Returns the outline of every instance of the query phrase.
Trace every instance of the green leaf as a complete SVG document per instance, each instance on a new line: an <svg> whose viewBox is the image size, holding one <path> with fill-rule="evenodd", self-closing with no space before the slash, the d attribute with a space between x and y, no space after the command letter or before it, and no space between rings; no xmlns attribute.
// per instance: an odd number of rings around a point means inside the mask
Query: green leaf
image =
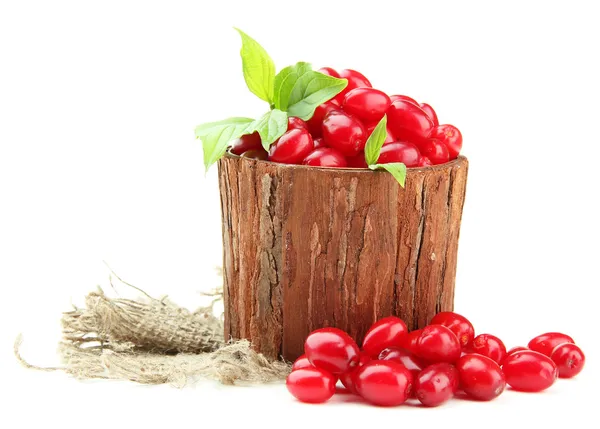
<svg viewBox="0 0 600 429"><path fill-rule="evenodd" d="M366 163L369 165L376 164L380 154L381 149L387 137L387 118L385 114L383 117L374 129L367 141L364 150Z"/></svg>
<svg viewBox="0 0 600 429"><path fill-rule="evenodd" d="M274 82L274 107L281 110L287 110L290 95L295 84L300 77L306 73L312 71L312 68L310 64L305 62L299 62L294 65L286 67L279 72L275 77Z"/></svg>
<svg viewBox="0 0 600 429"><path fill-rule="evenodd" d="M246 83L250 91L263 100L271 104L273 101L273 95L275 71L275 66L273 61L261 45L241 30L236 28L242 39L242 47L240 53L242 60L243 72Z"/></svg>
<svg viewBox="0 0 600 429"><path fill-rule="evenodd" d="M245 133L245 130L253 120L249 118L234 117L225 120L203 124L196 127L195 134L202 142L203 146L203 155L205 170L208 171L209 167L222 157L226 151L229 143L234 139L239 137Z"/></svg>
<svg viewBox="0 0 600 429"><path fill-rule="evenodd" d="M405 164L401 163L388 163L384 164L377 164L369 165L370 170L384 169L391 173L401 186L404 187L406 178L406 168Z"/></svg>
<svg viewBox="0 0 600 429"><path fill-rule="evenodd" d="M308 71L298 78L294 84L289 95L287 106L281 105L282 110L287 110L290 116L297 116L304 120L310 119L314 113L315 108L321 104L331 99L342 91L347 85L347 80L331 77L315 71ZM286 90L283 88L282 93Z"/></svg>
<svg viewBox="0 0 600 429"><path fill-rule="evenodd" d="M271 144L284 134L287 130L288 123L287 121L288 117L287 113L278 109L274 109L264 114L261 118L260 118L250 123L245 129L244 134L249 134L256 131L260 134L262 146L268 151Z"/></svg>

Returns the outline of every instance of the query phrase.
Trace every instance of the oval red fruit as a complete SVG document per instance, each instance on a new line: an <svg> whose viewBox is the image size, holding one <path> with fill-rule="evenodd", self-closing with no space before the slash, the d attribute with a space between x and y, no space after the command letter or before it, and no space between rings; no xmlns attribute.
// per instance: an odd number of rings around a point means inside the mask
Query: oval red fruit
<svg viewBox="0 0 600 429"><path fill-rule="evenodd" d="M519 351L530 350L526 347L518 346L516 346L507 351L506 356L507 356Z"/></svg>
<svg viewBox="0 0 600 429"><path fill-rule="evenodd" d="M404 163L409 168L418 166L421 155L417 146L411 143L403 142L393 142L395 143L386 144L381 148L380 155L377 162L381 164L387 163L400 162Z"/></svg>
<svg viewBox="0 0 600 429"><path fill-rule="evenodd" d="M230 144L230 152L234 154L239 155L250 150L257 149L262 149L261 139L258 132L254 132L254 133L241 136L240 138L233 140Z"/></svg>
<svg viewBox="0 0 600 429"><path fill-rule="evenodd" d="M292 129L284 134L270 147L269 154L269 160L280 163L291 164L298 164L312 151L314 146L312 137L307 130L301 129Z"/></svg>
<svg viewBox="0 0 600 429"><path fill-rule="evenodd" d="M379 90L371 88L355 88L347 93L344 98L342 105L342 109L348 113L355 116L361 120L367 122L378 122L384 115L391 103L390 98L383 92Z"/></svg>
<svg viewBox="0 0 600 429"><path fill-rule="evenodd" d="M436 113L433 108L429 104L425 103L422 103L419 105L424 112L428 115L428 117L432 120L434 127L437 127L439 124L438 118Z"/></svg>
<svg viewBox="0 0 600 429"><path fill-rule="evenodd" d="M353 393L357 393L354 382L355 376L359 368L371 360L371 358L365 353L361 353L360 356L359 364L351 370L341 374L339 379L342 383L349 391Z"/></svg>
<svg viewBox="0 0 600 429"><path fill-rule="evenodd" d="M390 106L387 112L388 123L396 138L402 141L406 141L418 143L429 137L430 132L433 128L433 123L426 113L417 105L405 100L397 99Z"/></svg>
<svg viewBox="0 0 600 429"><path fill-rule="evenodd" d="M303 164L313 166L328 167L343 168L347 166L347 162L344 156L340 153L334 149L326 147L321 147L313 151L304 159Z"/></svg>
<svg viewBox="0 0 600 429"><path fill-rule="evenodd" d="M448 162L450 159L449 153L447 148L440 140L429 138L420 144L419 148L421 152L424 156L428 157L433 164L436 165L442 164Z"/></svg>
<svg viewBox="0 0 600 429"><path fill-rule="evenodd" d="M428 365L420 358L410 351L403 348L397 347L390 347L381 351L377 359L386 361L388 360L397 362L401 364L411 371L415 376Z"/></svg>
<svg viewBox="0 0 600 429"><path fill-rule="evenodd" d="M555 347L551 355L551 358L558 368L560 378L570 378L575 376L580 373L584 366L585 362L585 356L582 350L577 345L570 343L564 343Z"/></svg>
<svg viewBox="0 0 600 429"><path fill-rule="evenodd" d="M354 379L355 386L357 393L370 403L381 406L394 406L402 404L409 398L412 388L413 378L411 372L402 365L396 362L390 361L370 361L358 369Z"/></svg>
<svg viewBox="0 0 600 429"><path fill-rule="evenodd" d="M314 367L310 362L306 356L307 355L303 354L295 360L292 366L292 371L305 368L312 368Z"/></svg>
<svg viewBox="0 0 600 429"><path fill-rule="evenodd" d="M429 366L422 370L415 379L413 388L416 398L424 405L430 407L438 406L452 398L458 389L459 383L459 375L458 371L453 365L446 363L437 363Z"/></svg>
<svg viewBox="0 0 600 429"><path fill-rule="evenodd" d="M449 154L451 160L456 158L459 154L462 147L462 142L463 140L462 135L458 129L452 125L440 125L432 129L429 137L434 138L441 141L448 148Z"/></svg>
<svg viewBox="0 0 600 429"><path fill-rule="evenodd" d="M408 330L406 325L402 319L394 316L390 316L381 319L374 323L369 329L365 335L362 346L362 350L372 358L376 359L383 350L389 347L400 347L403 343L408 335Z"/></svg>
<svg viewBox="0 0 600 429"><path fill-rule="evenodd" d="M349 69L344 69L339 72L339 77L347 79L347 84L346 88L334 98L341 105L343 102L345 95L352 90L356 88L368 88L372 87L370 82L364 75L359 72L355 70Z"/></svg>
<svg viewBox="0 0 600 429"><path fill-rule="evenodd" d="M309 334L305 341L304 348L305 353L310 362L316 367L320 368L335 374L341 374L348 371L358 365L360 357L358 347L354 340L345 332L336 328L322 328L316 330Z"/></svg>
<svg viewBox="0 0 600 429"><path fill-rule="evenodd" d="M425 156L421 156L419 160L418 167L423 167L432 166L433 164L430 159Z"/></svg>
<svg viewBox="0 0 600 429"><path fill-rule="evenodd" d="M481 334L474 338L474 339L466 350L469 353L475 353L486 356L490 358L499 364L502 363L507 354L505 344L497 337L490 334Z"/></svg>
<svg viewBox="0 0 600 429"><path fill-rule="evenodd" d="M444 312L440 312L435 315L430 322L430 324L439 324L447 327L457 336L462 348L466 347L473 339L475 335L474 327L470 321L465 317L457 313L449 311Z"/></svg>
<svg viewBox="0 0 600 429"><path fill-rule="evenodd" d="M402 100L407 101L417 106L419 106L419 104L416 100L411 97L404 95L391 95L389 99L393 102L397 100Z"/></svg>
<svg viewBox="0 0 600 429"><path fill-rule="evenodd" d="M436 324L425 326L422 331L417 342L418 356L432 363L437 363L441 362L452 363L458 360L461 355L461 347L458 339L454 333L448 328L442 325Z"/></svg>
<svg viewBox="0 0 600 429"><path fill-rule="evenodd" d="M310 403L321 403L330 399L335 392L335 388L336 380L334 376L326 371L318 368L303 368L290 373L286 380L286 386L288 390L294 397L303 402Z"/></svg>
<svg viewBox="0 0 600 429"><path fill-rule="evenodd" d="M420 336L422 332L422 329L418 329L409 332L404 343L401 347L418 356L418 341Z"/></svg>
<svg viewBox="0 0 600 429"><path fill-rule="evenodd" d="M566 343L575 343L573 339L569 336L565 334L557 332L549 332L537 336L532 339L528 344L528 348L532 350L543 354L547 356L550 356L555 347L561 344Z"/></svg>
<svg viewBox="0 0 600 429"><path fill-rule="evenodd" d="M287 130L296 129L302 129L309 130L308 125L305 121L300 118L291 116L289 117L288 118L288 126Z"/></svg>
<svg viewBox="0 0 600 429"><path fill-rule="evenodd" d="M314 138L318 138L322 136L322 125L324 117L331 111L335 111L340 109L339 105L334 104L330 100L318 106L315 110L313 115L307 122L308 127L311 134Z"/></svg>
<svg viewBox="0 0 600 429"><path fill-rule="evenodd" d="M531 350L516 352L506 357L503 363L502 368L506 378L506 382L515 390L530 392L538 392L549 388L555 381L558 376L558 370L556 364L547 356Z"/></svg>
<svg viewBox="0 0 600 429"><path fill-rule="evenodd" d="M493 399L500 395L504 390L506 385L506 380L503 372L498 364L490 358L476 354L466 354L461 357L455 365L459 372L460 387L471 398L483 401L488 401Z"/></svg>
<svg viewBox="0 0 600 429"><path fill-rule="evenodd" d="M340 76L338 72L334 69L330 67L323 67L317 70L317 71L321 73L332 77L339 78Z"/></svg>
<svg viewBox="0 0 600 429"><path fill-rule="evenodd" d="M325 116L322 125L322 132L324 140L328 146L337 150L345 156L352 156L356 155L363 150L367 139L366 131L362 123L355 118L341 111L332 111Z"/></svg>
<svg viewBox="0 0 600 429"><path fill-rule="evenodd" d="M365 155L362 151L357 154L357 155L349 157L346 157L347 162L349 168L368 168L368 166L365 159Z"/></svg>

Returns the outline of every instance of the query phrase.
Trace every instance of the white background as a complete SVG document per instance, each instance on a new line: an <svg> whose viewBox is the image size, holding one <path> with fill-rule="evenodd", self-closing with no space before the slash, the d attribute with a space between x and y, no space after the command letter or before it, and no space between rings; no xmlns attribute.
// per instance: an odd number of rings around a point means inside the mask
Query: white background
<svg viewBox="0 0 600 429"><path fill-rule="evenodd" d="M511 422L560 423L588 410L599 379L597 304L600 220L598 186L600 69L597 59L600 34L593 2L493 2L309 1L295 2L231 1L159 2L103 1L20 1L1 1L0 13L0 260L2 296L0 359L3 420L11 427L75 425L87 420L87 427L146 427L240 423L270 427L305 425L342 425L443 423L449 427L505 426ZM346 396L322 407L296 403L281 386L227 388L208 382L180 390L168 386L148 387L122 382L78 382L62 374L39 373L19 368L12 356L12 341L19 332L25 333L24 355L35 364L55 365L60 313L98 285L107 286L106 261L124 278L156 296L169 294L172 299L193 309L200 303L199 291L217 285L213 269L221 259L219 204L215 168L204 178L200 144L192 137L195 124L231 116L260 116L268 107L245 89L238 52L240 43L234 24L261 42L280 68L303 59L319 66L359 69L377 87L390 93L403 93L433 104L442 123L456 124L464 134L464 153L471 163L461 237L455 308L472 319L478 331L497 334L513 347L542 332L556 329L571 334L589 355L587 367L577 380L560 381L544 394L532 395L508 392L489 404L458 401L434 410L411 407L384 409L344 403Z"/></svg>

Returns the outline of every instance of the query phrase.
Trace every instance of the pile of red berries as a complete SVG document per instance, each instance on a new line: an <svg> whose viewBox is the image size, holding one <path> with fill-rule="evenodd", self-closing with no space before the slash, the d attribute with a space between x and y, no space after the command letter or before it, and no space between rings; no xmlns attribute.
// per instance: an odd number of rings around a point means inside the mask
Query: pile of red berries
<svg viewBox="0 0 600 429"><path fill-rule="evenodd" d="M378 122L387 114L387 137L380 153L378 164L397 162L403 163L408 167L421 167L445 163L456 158L462 148L462 136L459 130L451 125L439 125L437 115L431 106L404 95L388 95L374 88L366 77L357 71L348 69L338 72L326 66L318 71L333 77L347 79L348 83L344 90L332 99L317 107L312 118L306 121L296 117L288 117L288 131L271 145L268 153L262 146L258 132L242 136L231 144L230 152L241 156L287 164L302 164L314 166L346 168L367 168L364 153L365 144Z"/></svg>
<svg viewBox="0 0 600 429"><path fill-rule="evenodd" d="M585 356L570 336L560 333L546 333L533 338L526 347L516 347L508 351L501 339L489 334L476 335L473 326L465 317L453 312L441 312L436 315L427 327L409 332L403 320L392 316L379 320L367 331L361 349L348 334L338 328L324 328L313 331L305 340L305 354L296 360L286 383L289 392L302 402L315 403L325 402L334 395L338 380L351 392L358 395L368 402L380 406L397 406L414 397L425 406L437 406L449 400L459 392L475 400L488 401L498 397L508 384L516 391L538 392L549 388L558 377L569 378L578 374L584 366Z"/></svg>

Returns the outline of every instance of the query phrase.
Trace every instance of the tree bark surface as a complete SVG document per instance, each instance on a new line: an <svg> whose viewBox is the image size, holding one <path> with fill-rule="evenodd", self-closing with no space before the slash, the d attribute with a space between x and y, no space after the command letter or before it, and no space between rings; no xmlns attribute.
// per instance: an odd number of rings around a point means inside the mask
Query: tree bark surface
<svg viewBox="0 0 600 429"><path fill-rule="evenodd" d="M459 233L466 186L468 163L464 156L444 165L409 170L403 189L388 172L357 169L331 169L279 164L226 155L218 163L222 215L225 322L225 338L248 338L255 348L270 358L293 360L303 353L303 340L313 329L332 325L346 331L360 342L369 326L377 319L396 314L412 329L424 327L436 312L453 310L455 278Z"/></svg>

